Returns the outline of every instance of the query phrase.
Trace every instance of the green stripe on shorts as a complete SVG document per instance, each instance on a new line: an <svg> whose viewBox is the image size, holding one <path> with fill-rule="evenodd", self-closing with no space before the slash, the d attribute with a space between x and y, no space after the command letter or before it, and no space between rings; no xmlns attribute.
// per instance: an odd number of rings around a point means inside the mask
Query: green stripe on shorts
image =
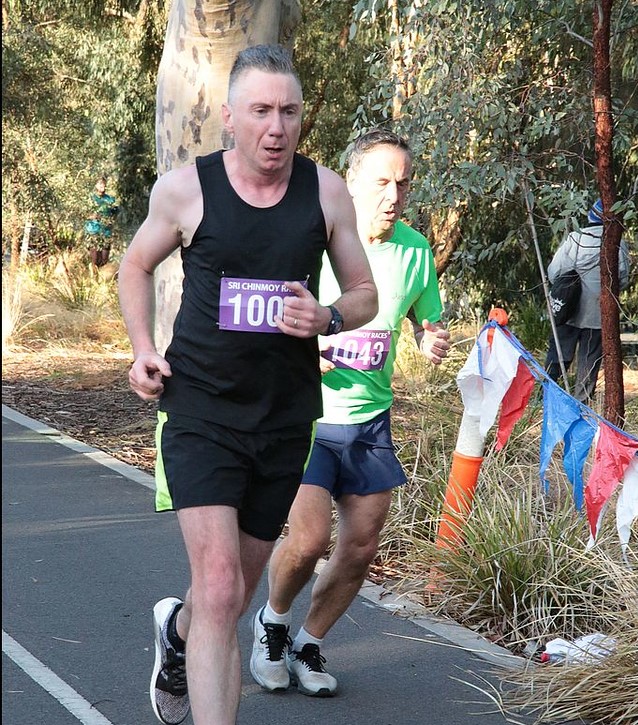
<svg viewBox="0 0 638 725"><path fill-rule="evenodd" d="M303 470L305 471L308 465L312 452L314 442L316 435L317 422L316 420L312 422L311 440L308 455L304 464Z"/></svg>
<svg viewBox="0 0 638 725"><path fill-rule="evenodd" d="M162 411L158 411L157 415L158 421L155 433L156 454L155 471L155 512L171 511L175 509L172 500L169 490L162 456L161 437L164 424L168 421L168 416L166 412ZM312 452L312 447L316 432L316 420L312 424L311 443L309 449L308 455L304 464L304 471L307 466Z"/></svg>
<svg viewBox="0 0 638 725"><path fill-rule="evenodd" d="M169 491L162 457L161 438L162 430L164 425L168 419L168 415L162 411L158 411L157 415L158 421L155 433L156 452L155 475L155 509L157 512L174 510L172 499Z"/></svg>

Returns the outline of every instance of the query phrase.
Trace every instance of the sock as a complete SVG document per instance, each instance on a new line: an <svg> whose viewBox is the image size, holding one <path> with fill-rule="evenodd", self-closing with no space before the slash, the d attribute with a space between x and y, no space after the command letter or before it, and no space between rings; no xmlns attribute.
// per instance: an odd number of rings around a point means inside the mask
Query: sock
<svg viewBox="0 0 638 725"><path fill-rule="evenodd" d="M185 641L178 634L176 625L177 621L177 615L183 604L179 604L174 609L167 626L167 637L171 645L179 652L184 652L186 645Z"/></svg>
<svg viewBox="0 0 638 725"><path fill-rule="evenodd" d="M319 647L322 643L324 638L317 638L310 634L302 627L299 631L294 639L292 647L292 651L301 651L304 645L309 643L318 645Z"/></svg>
<svg viewBox="0 0 638 725"><path fill-rule="evenodd" d="M283 624L290 627L291 619L291 611L289 610L282 614L275 612L272 608L269 602L264 606L262 620L265 622L276 624Z"/></svg>

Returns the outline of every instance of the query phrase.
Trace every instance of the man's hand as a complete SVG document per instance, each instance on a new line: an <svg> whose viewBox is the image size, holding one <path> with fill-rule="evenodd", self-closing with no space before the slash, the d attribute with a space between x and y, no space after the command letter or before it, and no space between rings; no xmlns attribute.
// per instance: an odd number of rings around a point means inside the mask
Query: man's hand
<svg viewBox="0 0 638 725"><path fill-rule="evenodd" d="M158 400L164 389L163 377L170 377L172 373L169 363L160 355L156 352L147 352L139 355L133 364L129 372L129 380L130 386L137 394L141 398L146 401Z"/></svg>
<svg viewBox="0 0 638 725"><path fill-rule="evenodd" d="M335 369L336 365L322 356L320 356L319 361L320 370L322 375L324 375L329 372Z"/></svg>
<svg viewBox="0 0 638 725"><path fill-rule="evenodd" d="M319 337L319 350L320 354L319 359L319 365L322 376L331 371L336 367L333 362L324 357L321 353L330 348L330 343L328 338L324 337Z"/></svg>
<svg viewBox="0 0 638 725"><path fill-rule="evenodd" d="M285 282L286 287L295 294L284 297L284 310L281 318L275 316L275 322L281 332L295 337L306 338L322 333L327 327L330 320L330 311L325 307L321 306L313 295L299 282Z"/></svg>
<svg viewBox="0 0 638 725"><path fill-rule="evenodd" d="M420 343L420 350L424 356L430 360L434 365L439 365L447 355L451 346L449 342L450 334L447 330L442 327L440 323L432 323L427 320L423 320L422 324L424 333Z"/></svg>

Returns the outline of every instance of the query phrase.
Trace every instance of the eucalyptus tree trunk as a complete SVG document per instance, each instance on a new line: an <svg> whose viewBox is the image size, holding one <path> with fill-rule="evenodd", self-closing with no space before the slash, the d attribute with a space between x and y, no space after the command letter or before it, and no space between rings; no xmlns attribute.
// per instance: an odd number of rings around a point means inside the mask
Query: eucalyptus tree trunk
<svg viewBox="0 0 638 725"><path fill-rule="evenodd" d="M622 222L610 209L616 201L616 186L613 168L613 154L612 150L613 122L611 95L610 60L610 29L612 0L594 1L593 22L593 65L594 71L593 94L593 104L595 128L595 147L598 184L603 206L603 232L600 261L601 287L600 304L604 378L605 376L604 409L605 418L617 426L622 427L624 422L624 395L618 300L619 292L619 252L622 229Z"/></svg>
<svg viewBox="0 0 638 725"><path fill-rule="evenodd" d="M163 53L158 72L156 114L156 143L158 176L174 168L194 163L195 157L228 146L230 140L224 137L220 106L226 101L228 76L237 53L247 47L264 43L279 43L290 45L301 16L299 0L173 0L169 14ZM179 251L175 253L158 267L155 277L156 303L155 337L158 350L164 352L172 336L172 327L181 297L183 273Z"/></svg>

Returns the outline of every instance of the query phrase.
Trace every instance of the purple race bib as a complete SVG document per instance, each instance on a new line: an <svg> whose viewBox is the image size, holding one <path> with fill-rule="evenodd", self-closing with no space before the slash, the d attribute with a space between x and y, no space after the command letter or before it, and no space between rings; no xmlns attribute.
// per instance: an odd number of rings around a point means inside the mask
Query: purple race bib
<svg viewBox="0 0 638 725"><path fill-rule="evenodd" d="M389 352L391 341L392 331L358 329L330 337L330 347L321 352L322 357L330 361L338 368L347 368L359 370L379 370L383 368Z"/></svg>
<svg viewBox="0 0 638 725"><path fill-rule="evenodd" d="M283 281L222 277L220 291L219 328L225 330L243 332L280 333L274 321L275 316L282 318L284 310L283 303L284 297L295 296ZM307 279L300 282L307 288Z"/></svg>

